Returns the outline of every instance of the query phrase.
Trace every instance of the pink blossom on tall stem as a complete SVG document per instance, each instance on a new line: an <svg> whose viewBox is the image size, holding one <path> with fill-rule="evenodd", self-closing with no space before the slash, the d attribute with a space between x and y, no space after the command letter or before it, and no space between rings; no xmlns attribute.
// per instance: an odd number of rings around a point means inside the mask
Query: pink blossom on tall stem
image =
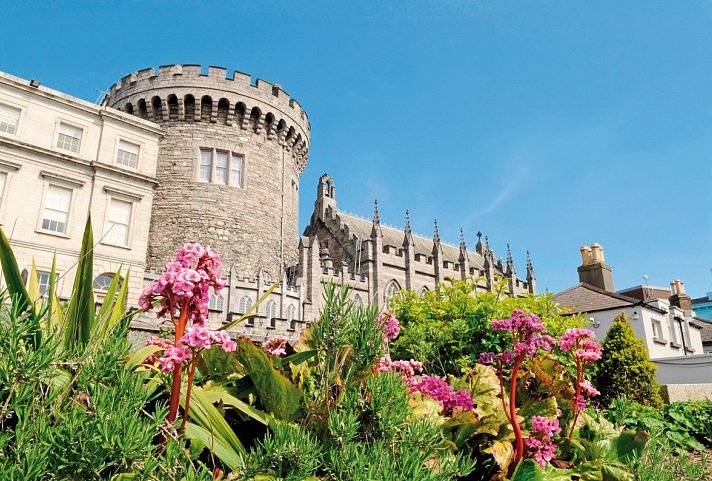
<svg viewBox="0 0 712 481"><path fill-rule="evenodd" d="M376 368L378 372L396 372L402 375L403 381L410 387L414 386L416 372L421 373L423 372L423 363L412 359L408 361L404 360L400 360L392 361L389 353L387 354L377 361Z"/></svg>
<svg viewBox="0 0 712 481"><path fill-rule="evenodd" d="M552 419L542 416L533 416L531 419L532 433L533 435L525 439L524 443L527 448L529 456L535 460L544 469L547 463L553 459L557 446L552 442L554 434L561 432L558 419Z"/></svg>
<svg viewBox="0 0 712 481"><path fill-rule="evenodd" d="M400 326L395 314L391 313L387 311L385 311L376 318L374 322L382 327L384 331L384 343L394 339L400 334Z"/></svg>
<svg viewBox="0 0 712 481"><path fill-rule="evenodd" d="M573 434L579 414L586 408L586 401L583 393L590 397L601 394L589 381L584 379L586 367L591 363L600 359L602 354L600 345L594 341L595 335L592 330L581 328L569 328L560 339L559 344L559 348L563 351L569 352L573 358L576 364L576 387L574 396L572 400L572 407L574 416L569 433L570 438Z"/></svg>
<svg viewBox="0 0 712 481"><path fill-rule="evenodd" d="M455 393L452 387L442 379L436 376L422 376L418 381L413 384L410 390L411 394L417 392L430 397L439 402L445 411L456 409L464 411L468 411L473 409L474 403L470 393L465 388Z"/></svg>
<svg viewBox="0 0 712 481"><path fill-rule="evenodd" d="M287 351L287 345L286 347L287 338L282 336L278 336L267 340L262 344L263 351L264 350L272 356L282 356L286 355Z"/></svg>
<svg viewBox="0 0 712 481"><path fill-rule="evenodd" d="M492 329L511 333L512 343L511 349L507 349L500 354L488 353L481 353L480 362L484 364L496 364L500 387L500 393L505 414L513 428L515 436L515 446L514 460L508 473L510 476L521 460L524 454L524 439L521 428L517 420L516 409L516 389L519 370L525 359L534 356L539 348L550 353L552 345L556 345L556 340L550 336L546 335L546 329L537 315L531 314L525 314L521 309L515 309L511 314L510 318L502 320L496 320L491 323ZM505 365L512 364L511 373L509 399L509 405L506 404L503 369Z"/></svg>
<svg viewBox="0 0 712 481"><path fill-rule="evenodd" d="M236 344L225 331L210 332L207 328L207 320L210 289L217 295L225 284L220 275L221 262L219 255L213 253L209 247L189 243L177 250L176 261L167 264L166 269L156 281L144 290L139 299L139 306L146 311L153 309L155 304L159 305L157 317L169 320L175 326L174 340L151 338L146 344L160 346L163 351L162 356L152 355L145 362L158 362L163 372L173 374L169 406L168 421L172 423L176 421L180 398L182 366L188 363L188 379L184 417L179 431L183 430L188 416L192 386L195 373L197 357L202 350L218 345L227 353L236 350Z"/></svg>

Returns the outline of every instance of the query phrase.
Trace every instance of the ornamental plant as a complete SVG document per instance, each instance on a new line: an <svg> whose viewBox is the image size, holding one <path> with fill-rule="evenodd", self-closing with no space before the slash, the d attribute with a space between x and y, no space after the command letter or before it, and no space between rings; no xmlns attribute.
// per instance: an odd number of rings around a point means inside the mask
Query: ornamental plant
<svg viewBox="0 0 712 481"><path fill-rule="evenodd" d="M659 385L655 378L656 367L650 360L648 352L643 341L637 338L624 312L616 317L603 342L601 362L597 364L594 376L594 383L601 388L601 400L606 407L615 397L626 397L628 400L659 409L663 404Z"/></svg>
<svg viewBox="0 0 712 481"><path fill-rule="evenodd" d="M481 353L480 362L484 364L490 364L495 363L500 384L501 398L505 413L514 431L515 440L514 444L515 450L514 459L510 471L514 470L523 457L525 444L523 434L517 418L516 399L519 370L526 359L535 355L540 348L549 353L552 345L556 344L555 339L545 334L546 330L538 316L525 314L522 310L514 309L509 319L494 321L490 324L493 330L507 332L511 337L511 349L505 349L502 353L496 354L489 352ZM504 367L511 364L509 404L506 404L504 377Z"/></svg>
<svg viewBox="0 0 712 481"><path fill-rule="evenodd" d="M148 358L147 362L157 362L164 373L172 373L172 382L167 422L174 423L177 417L181 390L183 365L188 366L188 374L184 417L178 432L183 431L188 417L192 387L195 374L197 359L202 351L216 345L220 346L226 353L236 350L236 344L225 331L211 331L207 329L209 295L211 288L217 294L225 286L220 274L221 263L219 255L213 253L209 247L189 243L177 250L176 261L168 263L165 271L158 280L144 290L139 300L140 307L146 311L151 310L156 304L160 307L156 315L160 319L167 319L174 325L174 336L173 340L153 337L146 344L158 347L157 353Z"/></svg>

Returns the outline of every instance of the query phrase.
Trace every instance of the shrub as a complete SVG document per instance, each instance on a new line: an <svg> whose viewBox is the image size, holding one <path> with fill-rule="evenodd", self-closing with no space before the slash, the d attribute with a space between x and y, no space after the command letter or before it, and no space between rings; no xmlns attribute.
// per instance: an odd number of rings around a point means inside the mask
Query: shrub
<svg viewBox="0 0 712 481"><path fill-rule="evenodd" d="M623 397L646 406L661 407L663 403L660 392L660 387L655 378L656 366L650 361L648 352L643 341L637 338L624 313L620 313L615 319L612 326L608 331L603 343L603 353L601 361L596 366L594 377L594 383L601 391L601 400L606 406L617 397Z"/></svg>

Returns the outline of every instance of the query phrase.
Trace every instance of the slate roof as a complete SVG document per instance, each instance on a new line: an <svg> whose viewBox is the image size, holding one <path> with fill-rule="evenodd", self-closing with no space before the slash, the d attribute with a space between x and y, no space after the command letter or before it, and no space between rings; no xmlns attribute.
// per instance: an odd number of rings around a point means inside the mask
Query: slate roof
<svg viewBox="0 0 712 481"><path fill-rule="evenodd" d="M700 333L702 340L703 344L708 343L712 343L712 321L697 317L695 317L696 324L700 327Z"/></svg>
<svg viewBox="0 0 712 481"><path fill-rule="evenodd" d="M367 239L371 237L372 221L371 221L347 214L339 212L340 219L354 232L362 239ZM401 248L404 238L404 231L402 230L381 224L381 229L383 237L383 245L389 245ZM419 235L413 234L413 238L415 246L415 253L428 256L432 256L433 240ZM458 263L460 252L459 247L441 242L444 260L454 263ZM468 254L470 267L474 267L480 270L484 269L484 259L479 253L468 250Z"/></svg>
<svg viewBox="0 0 712 481"><path fill-rule="evenodd" d="M637 299L602 289L586 283L580 283L554 295L552 299L562 307L569 309L574 313L589 312L604 310L620 307L628 307L642 303Z"/></svg>

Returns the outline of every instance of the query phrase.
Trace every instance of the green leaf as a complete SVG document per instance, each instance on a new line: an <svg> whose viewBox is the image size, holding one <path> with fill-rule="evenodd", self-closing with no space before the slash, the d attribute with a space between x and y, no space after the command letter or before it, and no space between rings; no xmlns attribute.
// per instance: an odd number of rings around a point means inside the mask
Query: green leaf
<svg viewBox="0 0 712 481"><path fill-rule="evenodd" d="M603 481L635 481L635 476L631 470L623 465L619 465L605 464L601 466L602 477Z"/></svg>
<svg viewBox="0 0 712 481"><path fill-rule="evenodd" d="M537 401L532 398L528 398L520 408L518 413L525 418L530 419L534 416L543 416L551 419L557 417L558 406L554 397L550 397L543 400Z"/></svg>
<svg viewBox="0 0 712 481"><path fill-rule="evenodd" d="M612 463L620 463L624 465L628 465L639 456L648 439L648 433L644 431L637 431L627 430L610 442L610 448L605 456L605 460Z"/></svg>
<svg viewBox="0 0 712 481"><path fill-rule="evenodd" d="M250 405L230 394L224 386L219 383L209 382L202 388L207 400L213 403L221 402L227 406L232 406L250 417L267 426L268 422L267 415L262 411Z"/></svg>
<svg viewBox="0 0 712 481"><path fill-rule="evenodd" d="M129 280L131 273L130 267L127 271L125 279L120 289L109 315L108 322L103 326L103 330L99 333L102 339L106 339L111 333L118 323L125 317ZM117 273L112 281L116 280L120 273ZM140 311L135 311L134 315L138 313Z"/></svg>
<svg viewBox="0 0 712 481"><path fill-rule="evenodd" d="M254 383L257 392L267 411L275 415L279 420L294 421L302 410L301 402L302 396L300 389L295 386L282 374L275 368L267 354L252 343L249 339L242 338L237 341L238 345L237 351L239 360Z"/></svg>
<svg viewBox="0 0 712 481"><path fill-rule="evenodd" d="M484 453L491 454L497 464L500 468L500 472L506 472L513 459L514 453L514 449L511 442L506 442L494 441L491 446L481 451Z"/></svg>
<svg viewBox="0 0 712 481"><path fill-rule="evenodd" d="M313 357L317 354L317 350L307 350L309 351L298 352L296 353L281 359L282 364L284 365L289 362L295 365L298 365L308 360Z"/></svg>
<svg viewBox="0 0 712 481"><path fill-rule="evenodd" d="M236 470L244 465L244 461L241 453L232 448L229 443L214 435L209 431L203 427L187 421L184 434L187 439L199 441L224 463L228 467L232 470Z"/></svg>
<svg viewBox="0 0 712 481"><path fill-rule="evenodd" d="M511 479L513 481L544 481L543 472L539 464L528 458L520 463L515 470Z"/></svg>
<svg viewBox="0 0 712 481"><path fill-rule="evenodd" d="M133 370L142 365L145 360L150 356L158 351L163 349L162 347L154 345L148 345L141 348L134 352L130 358L126 363L127 369Z"/></svg>
<svg viewBox="0 0 712 481"><path fill-rule="evenodd" d="M115 297L118 284L121 278L120 276L121 268L119 268L112 279L108 289L105 294L104 301L101 306L97 315L97 322L101 323L108 315L110 307L114 305Z"/></svg>
<svg viewBox="0 0 712 481"><path fill-rule="evenodd" d="M71 296L66 316L64 338L64 348L70 350L77 346L83 347L89 342L94 323L94 316L93 275L93 236L91 222L91 217L88 217L83 238Z"/></svg>
<svg viewBox="0 0 712 481"><path fill-rule="evenodd" d="M219 444L229 450L231 456L235 455L241 458L245 453L245 449L240 440L219 411L213 405L200 386L193 386L192 391L189 418L198 426L206 430L208 434L208 438L200 437L201 441L208 447ZM185 408L185 393L181 394L181 403ZM228 462L221 457L226 464ZM220 456L216 451L216 455Z"/></svg>

